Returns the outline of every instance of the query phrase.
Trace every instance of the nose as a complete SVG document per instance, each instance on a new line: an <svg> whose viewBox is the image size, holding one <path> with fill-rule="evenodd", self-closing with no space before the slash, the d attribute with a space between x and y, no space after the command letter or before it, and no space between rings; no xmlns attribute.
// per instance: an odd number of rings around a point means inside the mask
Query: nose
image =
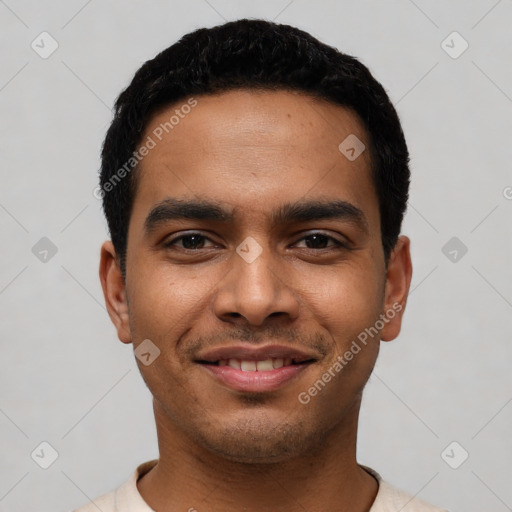
<svg viewBox="0 0 512 512"><path fill-rule="evenodd" d="M271 317L278 317L289 322L297 318L299 311L299 303L289 280L291 275L283 267L284 263L279 261L268 246L260 246L261 253L254 259L248 258L241 252L235 252L231 262L232 266L230 270L220 283L214 299L214 310L217 317L224 321L248 323L255 326L261 326Z"/></svg>

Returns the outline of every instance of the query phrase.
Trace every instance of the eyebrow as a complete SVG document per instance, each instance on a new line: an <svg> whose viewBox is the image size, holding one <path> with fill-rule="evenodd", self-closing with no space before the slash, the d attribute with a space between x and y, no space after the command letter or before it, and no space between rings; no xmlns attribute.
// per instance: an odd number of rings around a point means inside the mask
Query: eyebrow
<svg viewBox="0 0 512 512"><path fill-rule="evenodd" d="M277 207L270 215L270 222L274 226L302 222L331 219L344 221L355 225L367 233L369 232L368 222L362 210L347 201L339 200L312 200L302 202L286 203ZM227 209L218 203L205 200L183 200L172 198L166 198L153 207L147 217L144 224L145 231L148 236L161 225L169 221L189 219L196 220L204 220L231 223L235 221L235 211Z"/></svg>

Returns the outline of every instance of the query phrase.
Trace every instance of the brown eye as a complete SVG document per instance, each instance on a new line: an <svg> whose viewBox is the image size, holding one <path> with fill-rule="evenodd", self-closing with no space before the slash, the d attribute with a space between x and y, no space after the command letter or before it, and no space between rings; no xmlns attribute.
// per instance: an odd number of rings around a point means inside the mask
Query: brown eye
<svg viewBox="0 0 512 512"><path fill-rule="evenodd" d="M345 244L331 236L321 233L313 233L304 237L299 241L306 240L306 248L311 249L327 249L335 247L342 247L346 248ZM329 246L330 241L334 243Z"/></svg>
<svg viewBox="0 0 512 512"><path fill-rule="evenodd" d="M199 233L191 233L186 235L181 235L175 238L170 240L164 244L164 247L169 248L177 247L178 249L195 250L204 248L204 242L210 239ZM177 243L181 242L181 248Z"/></svg>

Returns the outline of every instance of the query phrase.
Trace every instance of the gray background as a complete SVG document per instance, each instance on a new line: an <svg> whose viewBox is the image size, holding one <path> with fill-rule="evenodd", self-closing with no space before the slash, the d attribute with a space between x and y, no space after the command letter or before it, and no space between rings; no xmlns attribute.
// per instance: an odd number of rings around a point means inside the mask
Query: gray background
<svg viewBox="0 0 512 512"><path fill-rule="evenodd" d="M110 121L112 102L142 63L192 29L242 17L261 17L299 26L324 41L360 58L383 84L399 110L412 158L413 184L403 232L412 238L414 277L403 330L398 340L385 344L363 400L358 448L359 461L378 470L385 479L424 499L457 511L512 511L511 436L512 228L512 64L511 0L439 1L257 1L199 0L164 2L77 0L48 2L0 0L1 65L0 69L1 149L0 228L1 237L0 294L1 383L0 390L0 511L66 511L118 486L128 478L137 464L158 456L150 393L139 375L131 348L119 342L105 310L97 273L100 244L108 237L100 203L94 196L101 143ZM51 49L45 30L58 42L58 49L45 60L31 48L31 42ZM48 470L37 465L51 462L49 449L39 446L46 440L59 454ZM43 250L46 236L58 248L55 255ZM458 56L465 43L452 31L457 31L470 47ZM454 236L455 245L442 248Z"/></svg>

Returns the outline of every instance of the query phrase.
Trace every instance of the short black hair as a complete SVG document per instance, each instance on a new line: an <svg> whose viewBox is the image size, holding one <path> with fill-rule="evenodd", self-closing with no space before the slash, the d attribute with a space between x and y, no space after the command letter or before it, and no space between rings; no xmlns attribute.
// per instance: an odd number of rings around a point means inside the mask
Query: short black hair
<svg viewBox="0 0 512 512"><path fill-rule="evenodd" d="M321 42L306 32L292 26L254 19L241 19L210 28L202 28L187 34L174 44L143 64L127 87L116 100L113 120L107 132L102 150L99 190L112 241L118 257L121 270L125 277L128 228L137 185L136 174L137 160L134 156L146 127L153 115L163 108L193 95L214 94L235 89L289 90L303 92L313 97L326 100L350 109L356 113L363 122L368 132L372 167L372 176L379 201L382 244L386 262L397 241L407 204L410 175L408 151L398 115L383 87L359 60Z"/></svg>

